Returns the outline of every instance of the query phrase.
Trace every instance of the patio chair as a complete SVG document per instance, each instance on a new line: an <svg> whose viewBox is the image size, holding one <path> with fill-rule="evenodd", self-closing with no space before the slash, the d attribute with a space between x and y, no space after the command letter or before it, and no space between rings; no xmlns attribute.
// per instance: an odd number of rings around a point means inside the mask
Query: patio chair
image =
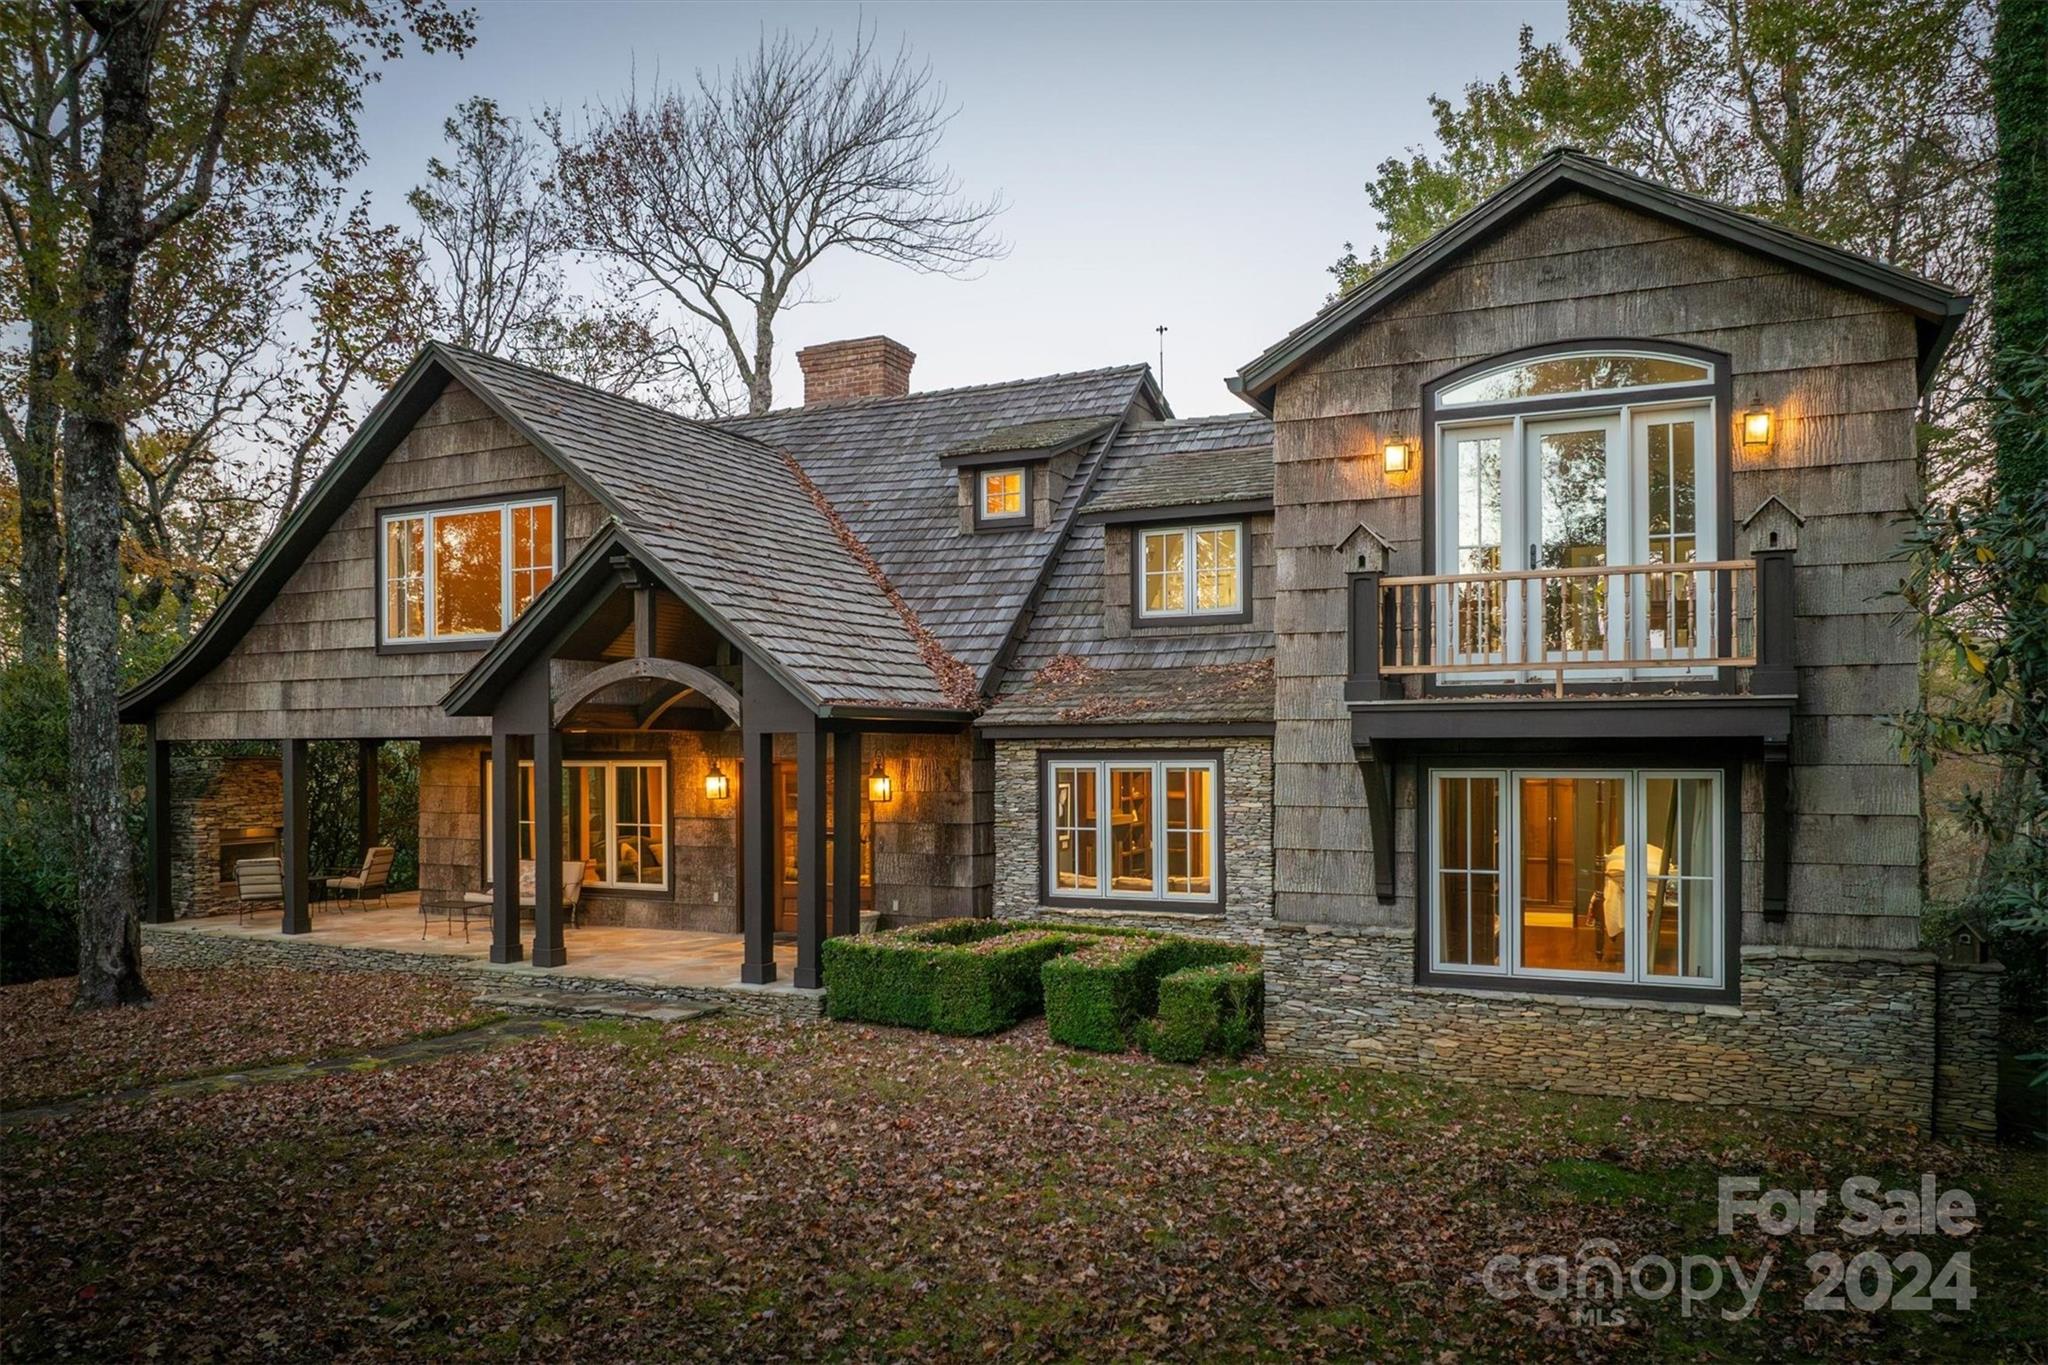
<svg viewBox="0 0 2048 1365"><path fill-rule="evenodd" d="M367 851L362 868L356 874L331 877L328 881L331 894L353 893L360 908L368 895L375 894L381 907L385 906L388 881L396 850L391 846L374 846Z"/></svg>
<svg viewBox="0 0 2048 1365"><path fill-rule="evenodd" d="M561 864L562 885L561 908L568 925L580 927L580 904L587 865L581 860L566 860ZM519 883L518 896L520 907L530 910L534 906L536 897L534 861L530 859L521 859L519 865ZM463 899L473 905L488 906L493 901L490 891L464 892Z"/></svg>
<svg viewBox="0 0 2048 1365"><path fill-rule="evenodd" d="M282 861L279 857L239 860L235 865L235 875L238 891L237 900L238 922L246 922L252 903L275 903L282 911L283 895Z"/></svg>

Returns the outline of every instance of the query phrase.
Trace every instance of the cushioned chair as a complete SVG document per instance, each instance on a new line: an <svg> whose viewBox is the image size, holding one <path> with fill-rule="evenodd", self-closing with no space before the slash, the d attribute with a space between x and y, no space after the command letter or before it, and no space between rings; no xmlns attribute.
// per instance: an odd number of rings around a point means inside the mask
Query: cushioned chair
<svg viewBox="0 0 2048 1365"><path fill-rule="evenodd" d="M374 894L379 899L380 907L384 906L389 876L395 856L395 849L390 846L374 846L367 851L364 862L359 872L330 878L328 883L331 892L338 896L343 893L352 893L360 907L367 897Z"/></svg>
<svg viewBox="0 0 2048 1365"><path fill-rule="evenodd" d="M282 862L279 857L239 860L235 865L235 875L238 891L238 921L246 922L252 904L271 903L282 909L283 895Z"/></svg>
<svg viewBox="0 0 2048 1365"><path fill-rule="evenodd" d="M562 887L561 905L568 924L580 927L580 899L584 884L586 865L581 859L561 863ZM528 910L534 906L536 897L534 860L522 859L519 863L519 905ZM464 892L464 900L473 905L489 906L492 901L492 893L488 891Z"/></svg>

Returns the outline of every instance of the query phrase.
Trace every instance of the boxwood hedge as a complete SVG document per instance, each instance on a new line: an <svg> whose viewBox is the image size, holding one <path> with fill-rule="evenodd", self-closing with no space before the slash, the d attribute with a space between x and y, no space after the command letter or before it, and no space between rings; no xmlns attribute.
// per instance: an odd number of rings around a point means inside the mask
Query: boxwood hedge
<svg viewBox="0 0 2048 1365"><path fill-rule="evenodd" d="M1129 1045L1138 1022L1157 1011L1161 978L1186 968L1257 959L1254 950L1208 940L1161 936L1103 938L1047 962L1043 968L1045 1009L1052 1038L1069 1045L1099 1051L1121 1051Z"/></svg>
<svg viewBox="0 0 2048 1365"><path fill-rule="evenodd" d="M1236 1059L1248 1052L1261 1036L1263 1020L1263 968L1256 960L1243 960L1204 966L1186 967L1159 980L1156 1018L1144 1036L1148 1052L1160 1060L1188 1063L1214 1052Z"/></svg>
<svg viewBox="0 0 2048 1365"><path fill-rule="evenodd" d="M929 1029L949 1034L972 1035L1001 1031L1042 1009L1041 964L1087 939L1075 934L999 921L962 919L871 935L827 939L821 957L830 1018Z"/></svg>

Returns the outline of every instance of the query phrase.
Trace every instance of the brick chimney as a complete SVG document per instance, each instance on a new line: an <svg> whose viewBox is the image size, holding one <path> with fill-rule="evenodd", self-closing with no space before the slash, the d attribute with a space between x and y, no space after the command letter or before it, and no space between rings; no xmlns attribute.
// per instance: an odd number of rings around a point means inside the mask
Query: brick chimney
<svg viewBox="0 0 2048 1365"><path fill-rule="evenodd" d="M906 395L915 354L893 339L883 336L820 343L800 350L796 355L805 379L804 406L809 406L870 397L900 397Z"/></svg>

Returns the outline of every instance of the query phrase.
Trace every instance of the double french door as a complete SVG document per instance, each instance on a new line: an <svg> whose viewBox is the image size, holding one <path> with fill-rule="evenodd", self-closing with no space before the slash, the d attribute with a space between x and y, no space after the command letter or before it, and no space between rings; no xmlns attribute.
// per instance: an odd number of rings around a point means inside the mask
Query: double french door
<svg viewBox="0 0 2048 1365"><path fill-rule="evenodd" d="M1712 574L1656 568L1701 562L1703 540L1711 561L1715 525L1712 404L1696 403L1524 416L1440 426L1439 575L1456 577L1433 596L1440 656L1464 667L1496 661L1509 676L1521 665L1616 663L1615 675L1642 671L1641 662L1705 658L1713 654Z"/></svg>

